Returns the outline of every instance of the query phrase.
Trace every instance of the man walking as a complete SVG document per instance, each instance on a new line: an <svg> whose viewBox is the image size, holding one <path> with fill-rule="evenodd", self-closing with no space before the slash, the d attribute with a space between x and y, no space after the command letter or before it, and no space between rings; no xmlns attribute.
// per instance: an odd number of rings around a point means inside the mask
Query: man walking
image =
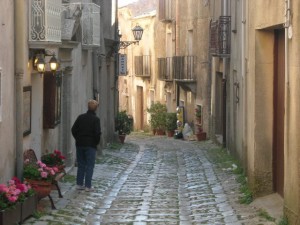
<svg viewBox="0 0 300 225"><path fill-rule="evenodd" d="M88 110L86 113L79 115L73 125L71 130L76 142L76 152L78 168L77 173L77 189L79 190L94 191L91 184L95 162L96 156L96 148L100 141L101 132L100 119L97 117L95 112L98 106L98 102L94 100L88 100Z"/></svg>

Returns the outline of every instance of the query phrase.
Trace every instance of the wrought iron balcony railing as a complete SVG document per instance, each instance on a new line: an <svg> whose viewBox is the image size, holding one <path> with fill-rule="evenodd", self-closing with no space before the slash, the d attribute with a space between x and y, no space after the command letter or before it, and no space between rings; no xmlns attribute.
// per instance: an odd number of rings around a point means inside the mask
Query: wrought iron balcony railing
<svg viewBox="0 0 300 225"><path fill-rule="evenodd" d="M144 55L142 56L135 56L134 61L135 71L135 75L141 77L151 77L151 57L148 55Z"/></svg>
<svg viewBox="0 0 300 225"><path fill-rule="evenodd" d="M231 24L231 17L229 16L220 16L218 21L211 21L210 26L210 52L212 55L219 56L228 57L230 56L230 52Z"/></svg>
<svg viewBox="0 0 300 225"><path fill-rule="evenodd" d="M171 22L173 18L172 17L172 0L159 0L159 12L158 10L159 16L159 20L163 22Z"/></svg>
<svg viewBox="0 0 300 225"><path fill-rule="evenodd" d="M166 58L158 58L158 78L159 80L168 81L173 81L173 72L172 61L172 57L168 57Z"/></svg>
<svg viewBox="0 0 300 225"><path fill-rule="evenodd" d="M182 81L195 81L196 79L195 69L196 63L195 56L174 56L173 59L173 67L174 79Z"/></svg>
<svg viewBox="0 0 300 225"><path fill-rule="evenodd" d="M159 58L158 59L158 78L159 80L168 81L173 81L173 79L180 81L194 81L196 80L195 67L196 63L195 56L173 56L175 57Z"/></svg>
<svg viewBox="0 0 300 225"><path fill-rule="evenodd" d="M54 42L58 43L61 42L61 15L62 5L61 0L29 0L29 25L30 29L29 36L29 42Z"/></svg>

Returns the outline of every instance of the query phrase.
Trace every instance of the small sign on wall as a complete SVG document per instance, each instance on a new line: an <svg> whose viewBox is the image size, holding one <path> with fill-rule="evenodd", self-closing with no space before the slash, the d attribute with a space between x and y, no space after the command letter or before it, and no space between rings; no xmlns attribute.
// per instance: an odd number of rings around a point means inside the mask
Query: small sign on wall
<svg viewBox="0 0 300 225"><path fill-rule="evenodd" d="M119 75L122 76L126 76L127 74L127 55L125 54L119 54Z"/></svg>

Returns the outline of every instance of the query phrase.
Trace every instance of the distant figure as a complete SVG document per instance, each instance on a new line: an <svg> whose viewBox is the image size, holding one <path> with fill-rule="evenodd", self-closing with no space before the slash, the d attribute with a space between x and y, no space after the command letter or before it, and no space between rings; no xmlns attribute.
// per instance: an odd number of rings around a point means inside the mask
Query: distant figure
<svg viewBox="0 0 300 225"><path fill-rule="evenodd" d="M90 100L88 103L88 110L86 113L79 115L73 125L71 130L76 142L76 152L78 168L77 173L77 190L93 191L92 184L91 184L93 173L95 163L97 146L100 141L101 132L100 119L97 117L95 112L98 106L98 102L94 100Z"/></svg>

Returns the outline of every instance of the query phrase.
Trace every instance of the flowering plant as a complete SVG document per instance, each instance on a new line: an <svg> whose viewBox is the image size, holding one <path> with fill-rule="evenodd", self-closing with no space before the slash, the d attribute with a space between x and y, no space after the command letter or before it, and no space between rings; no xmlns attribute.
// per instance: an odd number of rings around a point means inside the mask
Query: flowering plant
<svg viewBox="0 0 300 225"><path fill-rule="evenodd" d="M58 150L54 150L54 152L52 153L48 153L44 155L41 157L41 161L47 165L50 166L64 165L64 161L66 158L66 157L62 155L62 153Z"/></svg>
<svg viewBox="0 0 300 225"><path fill-rule="evenodd" d="M15 177L10 180L9 180L7 184L0 184L0 211L12 207L19 202L23 202L27 196L28 197L34 195L34 190L27 182L21 183L21 181L17 178Z"/></svg>
<svg viewBox="0 0 300 225"><path fill-rule="evenodd" d="M197 105L196 109L195 110L195 116L199 118L200 118L202 114L202 110L200 105Z"/></svg>
<svg viewBox="0 0 300 225"><path fill-rule="evenodd" d="M46 164L40 161L37 161L36 164L33 164L28 161L30 160L26 160L24 163L24 169L23 174L24 178L32 180L52 180L55 176L58 171L58 169L56 166L52 167L47 166Z"/></svg>

